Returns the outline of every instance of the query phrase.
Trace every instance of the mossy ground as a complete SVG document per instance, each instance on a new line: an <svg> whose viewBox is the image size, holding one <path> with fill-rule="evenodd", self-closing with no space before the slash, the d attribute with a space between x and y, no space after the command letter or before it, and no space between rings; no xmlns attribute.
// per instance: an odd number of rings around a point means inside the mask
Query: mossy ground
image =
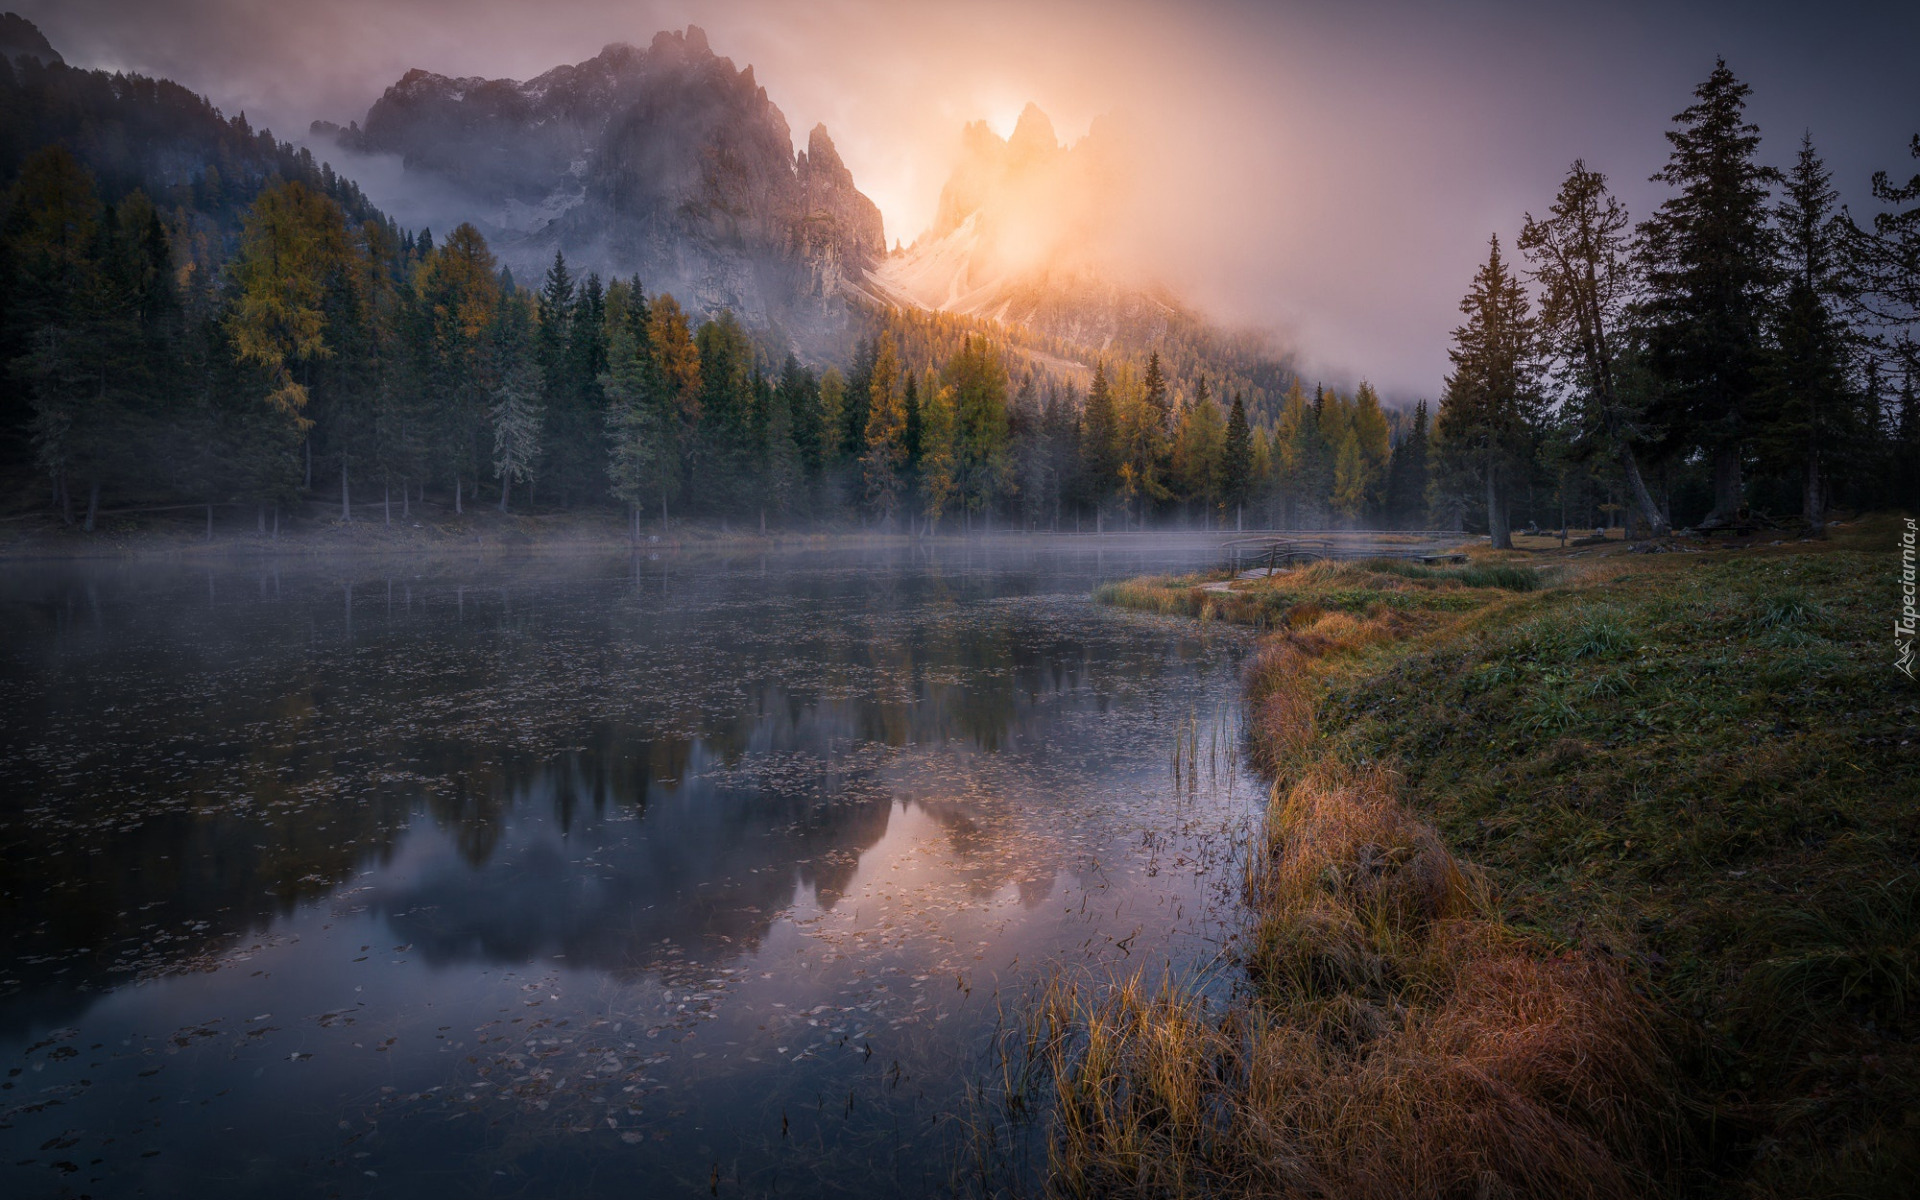
<svg viewBox="0 0 1920 1200"><path fill-rule="evenodd" d="M1660 1132L1660 1166L1634 1185L1684 1194L1906 1196L1920 1173L1920 1024L1911 1015L1920 969L1920 689L1894 670L1887 631L1897 600L1892 520L1870 519L1837 531L1831 540L1679 554L1588 557L1480 554L1462 571L1392 563L1321 565L1209 591L1197 580L1138 580L1103 590L1108 602L1246 623L1277 631L1249 686L1255 756L1288 788L1331 772L1388 771L1398 800L1487 882L1488 920L1539 962L1558 952L1606 964L1639 995L1661 1037L1671 1103L1651 1108L1683 1128ZM1303 925L1292 909L1261 923L1249 965L1285 967ZM1298 819L1276 806L1276 838Z"/></svg>

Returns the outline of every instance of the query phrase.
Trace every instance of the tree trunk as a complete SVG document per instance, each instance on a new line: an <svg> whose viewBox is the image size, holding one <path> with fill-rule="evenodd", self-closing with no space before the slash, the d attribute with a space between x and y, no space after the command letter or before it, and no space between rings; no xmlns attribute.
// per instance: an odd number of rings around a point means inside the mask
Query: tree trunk
<svg viewBox="0 0 1920 1200"><path fill-rule="evenodd" d="M258 504L256 507L257 525L257 535L264 537L266 531L265 508L264 504Z"/></svg>
<svg viewBox="0 0 1920 1200"><path fill-rule="evenodd" d="M351 514L347 460L343 456L340 479L341 489L342 519L343 523L351 523L352 519Z"/></svg>
<svg viewBox="0 0 1920 1200"><path fill-rule="evenodd" d="M95 528L100 486L98 480L90 482L88 505L84 525L84 531L91 533Z"/></svg>
<svg viewBox="0 0 1920 1200"><path fill-rule="evenodd" d="M1654 500L1644 481L1631 447L1623 444L1620 453L1620 461L1636 503L1654 537L1665 537L1670 531L1667 520Z"/></svg>
<svg viewBox="0 0 1920 1200"><path fill-rule="evenodd" d="M1244 503L1236 505L1236 533L1244 532Z"/></svg>
<svg viewBox="0 0 1920 1200"><path fill-rule="evenodd" d="M663 536L667 533L669 517L668 514L668 501L666 491L663 489L661 497L661 509L662 531Z"/></svg>
<svg viewBox="0 0 1920 1200"><path fill-rule="evenodd" d="M766 517L764 508L759 509L759 531L761 536L765 537L767 532Z"/></svg>
<svg viewBox="0 0 1920 1200"><path fill-rule="evenodd" d="M1803 493L1803 514L1813 536L1823 537L1827 510L1824 478L1821 472L1818 452L1810 449L1807 456Z"/></svg>
<svg viewBox="0 0 1920 1200"><path fill-rule="evenodd" d="M205 540L210 542L213 534L213 517L214 507L212 503L206 504L206 517Z"/></svg>
<svg viewBox="0 0 1920 1200"><path fill-rule="evenodd" d="M1733 523L1738 519L1742 506L1742 488L1741 467L1738 448L1732 445L1723 445L1713 450L1714 498L1713 509L1701 523L1703 527L1710 528Z"/></svg>
<svg viewBox="0 0 1920 1200"><path fill-rule="evenodd" d="M403 510L402 515L403 521L410 519L410 481L403 477L402 484L402 490Z"/></svg>
<svg viewBox="0 0 1920 1200"><path fill-rule="evenodd" d="M508 511L510 484L510 476L503 474L501 478L501 492L499 504L499 511L504 514Z"/></svg>
<svg viewBox="0 0 1920 1200"><path fill-rule="evenodd" d="M1507 513L1503 496L1500 489L1497 470L1489 468L1486 473L1488 519L1492 548L1502 550L1509 550L1513 548Z"/></svg>
<svg viewBox="0 0 1920 1200"><path fill-rule="evenodd" d="M312 464L311 439L309 437L303 440L303 447L305 459L305 479L304 486L307 491L312 491Z"/></svg>
<svg viewBox="0 0 1920 1200"><path fill-rule="evenodd" d="M384 521L387 526L391 526L391 483L386 481L383 485L383 503Z"/></svg>
<svg viewBox="0 0 1920 1200"><path fill-rule="evenodd" d="M277 541L280 530L280 509L276 500L273 511L273 526L272 535L273 539Z"/></svg>
<svg viewBox="0 0 1920 1200"><path fill-rule="evenodd" d="M463 514L462 499L462 487L460 478L456 475L453 482L453 486L456 514Z"/></svg>

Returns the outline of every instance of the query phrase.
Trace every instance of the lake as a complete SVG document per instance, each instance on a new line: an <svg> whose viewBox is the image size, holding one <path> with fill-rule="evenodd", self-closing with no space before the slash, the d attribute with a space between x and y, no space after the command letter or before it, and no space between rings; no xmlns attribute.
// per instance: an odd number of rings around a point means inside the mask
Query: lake
<svg viewBox="0 0 1920 1200"><path fill-rule="evenodd" d="M1002 1046L1036 988L1144 974L1228 990L1242 856L1265 793L1240 760L1239 675L1252 643L1245 632L1101 608L1087 598L1098 581L1211 563L1207 543L1118 537L737 555L664 554L581 558L9 564L0 580L0 1074L0 1193L10 1196L899 1196L1029 1183L1045 1156L1043 1118L1008 1119Z"/></svg>

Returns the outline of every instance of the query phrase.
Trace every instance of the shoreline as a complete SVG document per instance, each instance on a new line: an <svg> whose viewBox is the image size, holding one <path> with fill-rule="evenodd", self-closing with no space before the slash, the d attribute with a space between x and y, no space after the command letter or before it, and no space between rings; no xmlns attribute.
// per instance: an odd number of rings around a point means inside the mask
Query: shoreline
<svg viewBox="0 0 1920 1200"><path fill-rule="evenodd" d="M1265 630L1246 684L1250 752L1273 787L1266 834L1247 881L1252 920L1241 949L1248 996L1232 1014L1204 1013L1178 999L1110 999L1067 1014L1104 1053L1094 1087L1087 1058L1060 1053L1049 1062L1068 1114L1064 1158L1093 1192L1144 1170L1170 1190L1298 1185L1302 1174L1337 1194L1782 1195L1843 1183L1871 1195L1920 1164L1907 1084L1920 1068L1920 1043L1903 1017L1920 935L1920 829L1892 797L1912 794L1920 775L1898 749L1920 733L1920 706L1878 655L1872 569L1884 562L1894 518L1874 516L1837 526L1832 542L1714 543L1717 554L1472 553L1460 571L1328 562L1224 586L1194 577L1134 579L1100 589L1103 603ZM1203 1140L1153 1126L1140 1099L1226 1114ZM1169 1083L1166 1043L1211 1074Z"/></svg>
<svg viewBox="0 0 1920 1200"><path fill-rule="evenodd" d="M209 539L196 523L112 523L89 534L48 514L35 514L36 526L13 529L0 524L0 562L124 561L407 556L492 556L504 554L596 554L802 549L975 544L1129 545L1159 539L1222 544L1241 538L1311 534L1385 546L1422 544L1463 535L1394 531L1346 530L1323 531L1166 529L1083 531L999 527L965 532L953 527L933 534L885 531L835 523L809 528L739 528L706 517L672 521L664 535L656 524L645 525L635 541L624 518L603 512L503 514L489 507L458 514L342 522L336 517L292 519L280 534L218 531Z"/></svg>

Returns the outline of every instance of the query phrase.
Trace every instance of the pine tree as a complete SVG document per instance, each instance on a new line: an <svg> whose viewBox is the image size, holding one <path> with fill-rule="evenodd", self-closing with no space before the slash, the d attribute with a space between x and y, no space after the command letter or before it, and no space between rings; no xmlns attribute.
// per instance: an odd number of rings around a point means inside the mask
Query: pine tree
<svg viewBox="0 0 1920 1200"><path fill-rule="evenodd" d="M956 424L954 433L957 483L968 511L989 514L1008 476L1007 441L1008 437L1007 374L998 352L983 338L968 336L943 369L943 384L953 390Z"/></svg>
<svg viewBox="0 0 1920 1200"><path fill-rule="evenodd" d="M1576 159L1545 219L1528 215L1518 245L1532 262L1528 274L1541 288L1540 330L1544 349L1555 361L1559 381L1574 410L1572 445L1577 452L1604 456L1617 462L1644 521L1657 536L1666 533L1666 521L1643 480L1634 447L1641 437L1639 404L1627 393L1620 360L1623 312L1631 282L1626 230L1631 218L1607 188L1605 177Z"/></svg>
<svg viewBox="0 0 1920 1200"><path fill-rule="evenodd" d="M883 332L877 343L868 387L868 419L863 441L866 448L860 459L866 503L891 528L902 497L906 459L903 391L896 345L891 332Z"/></svg>
<svg viewBox="0 0 1920 1200"><path fill-rule="evenodd" d="M936 532L940 520L956 492L955 430L957 425L953 390L947 387L935 387L928 391L923 406L922 447L920 494L922 509L929 532Z"/></svg>
<svg viewBox="0 0 1920 1200"><path fill-rule="evenodd" d="M1871 232L1847 228L1848 264L1857 281L1850 298L1853 316L1868 328L1879 330L1880 344L1901 361L1908 376L1920 370L1920 172L1903 183L1895 183L1886 170L1874 173L1870 184L1874 199L1884 210L1873 215ZM1920 161L1920 133L1910 140L1911 156Z"/></svg>
<svg viewBox="0 0 1920 1200"><path fill-rule="evenodd" d="M1095 507L1097 520L1102 507L1118 487L1119 437L1113 398L1104 365L1101 361L1096 366L1081 422L1081 492L1084 499Z"/></svg>
<svg viewBox="0 0 1920 1200"><path fill-rule="evenodd" d="M753 346L732 311L724 310L716 319L702 323L693 340L698 352L699 409L695 435L695 458L690 468L697 487L694 499L719 512L743 512L753 501L751 470L754 443Z"/></svg>
<svg viewBox="0 0 1920 1200"><path fill-rule="evenodd" d="M1384 502L1389 525L1400 528L1421 528L1425 526L1425 499L1428 482L1429 413L1426 401L1417 402L1411 425L1399 445L1393 449L1388 468Z"/></svg>
<svg viewBox="0 0 1920 1200"><path fill-rule="evenodd" d="M1251 432L1242 396L1236 391L1228 417L1220 464L1220 477L1217 490L1223 504L1235 513L1236 529L1244 529L1244 506L1251 492L1255 467Z"/></svg>
<svg viewBox="0 0 1920 1200"><path fill-rule="evenodd" d="M1800 474L1803 518L1814 533L1824 532L1832 464L1849 462L1872 432L1849 378L1849 335L1838 315L1848 287L1841 258L1843 229L1834 211L1838 196L1809 136L1804 139L1777 212L1786 289L1775 327L1776 344L1756 414L1756 441L1765 459Z"/></svg>
<svg viewBox="0 0 1920 1200"><path fill-rule="evenodd" d="M571 340L570 324L575 304L575 286L562 252L556 249L555 257L545 276L538 300L538 329L535 353L547 394L562 395L568 388L568 350Z"/></svg>
<svg viewBox="0 0 1920 1200"><path fill-rule="evenodd" d="M827 423L821 400L819 384L811 372L802 367L796 356L790 353L783 364L779 387L788 409L788 420L795 448L797 468L802 479L810 484L818 480L824 467L826 451Z"/></svg>
<svg viewBox="0 0 1920 1200"><path fill-rule="evenodd" d="M540 451L541 431L544 413L541 398L544 390L538 366L529 360L515 361L501 372L493 389L494 406L490 413L494 435L494 469L500 484L499 511L507 513L512 482L529 480Z"/></svg>
<svg viewBox="0 0 1920 1200"><path fill-rule="evenodd" d="M1471 478L1485 488L1488 524L1495 549L1512 549L1507 497L1514 477L1531 463L1531 438L1543 407L1536 380L1535 331L1521 282L1508 271L1496 237L1491 239L1488 262L1480 268L1460 307L1468 322L1453 333L1455 344L1448 354L1455 368L1447 378L1435 430L1437 447L1461 477Z"/></svg>
<svg viewBox="0 0 1920 1200"><path fill-rule="evenodd" d="M763 514L769 509L782 517L794 510L798 501L803 478L792 420L793 409L786 391L769 379L763 379L757 389L765 416L761 432L762 450L760 467Z"/></svg>
<svg viewBox="0 0 1920 1200"><path fill-rule="evenodd" d="M1350 521L1358 517L1367 503L1369 472L1361 452L1359 440L1354 429L1350 425L1343 434L1336 453L1333 479L1332 506L1335 512Z"/></svg>
<svg viewBox="0 0 1920 1200"><path fill-rule="evenodd" d="M1225 437L1225 423L1219 407L1208 393L1203 375L1193 401L1184 407L1179 417L1172 456L1172 478L1183 499L1189 503L1197 502L1209 510L1218 502L1219 465Z"/></svg>
<svg viewBox="0 0 1920 1200"><path fill-rule="evenodd" d="M482 235L471 224L461 224L438 247L431 249L414 274L415 288L426 324L427 385L438 465L452 477L455 510L462 513L465 481L477 480L480 472L479 439L491 402L490 339L500 294L497 264Z"/></svg>
<svg viewBox="0 0 1920 1200"><path fill-rule="evenodd" d="M600 383L608 402L605 415L610 450L607 468L610 493L632 509L636 539L640 510L658 499L663 529L667 522L669 501L678 495L681 483L680 450L682 423L676 388L665 378L656 359L651 309L637 306L647 318L631 320L614 327L610 339L608 369Z"/></svg>
<svg viewBox="0 0 1920 1200"><path fill-rule="evenodd" d="M1377 392L1369 382L1363 380L1357 389L1351 421L1361 465L1363 498L1362 508L1378 508L1383 502L1384 477L1391 453L1389 424Z"/></svg>
<svg viewBox="0 0 1920 1200"><path fill-rule="evenodd" d="M1733 521L1744 507L1743 466L1752 408L1764 383L1769 300L1775 281L1775 237L1768 221L1769 188L1779 173L1756 162L1760 131L1743 118L1748 89L1721 62L1695 92L1696 102L1674 118L1679 127L1666 133L1673 150L1666 167L1651 178L1677 190L1640 229L1639 257L1646 296L1636 311L1659 392L1648 419L1665 430L1670 449L1701 448L1712 461L1714 498L1705 526Z"/></svg>
<svg viewBox="0 0 1920 1200"><path fill-rule="evenodd" d="M1270 465L1275 486L1286 508L1287 527L1298 528L1314 502L1313 488L1318 447L1318 423L1301 381L1296 378L1290 384L1274 427Z"/></svg>

